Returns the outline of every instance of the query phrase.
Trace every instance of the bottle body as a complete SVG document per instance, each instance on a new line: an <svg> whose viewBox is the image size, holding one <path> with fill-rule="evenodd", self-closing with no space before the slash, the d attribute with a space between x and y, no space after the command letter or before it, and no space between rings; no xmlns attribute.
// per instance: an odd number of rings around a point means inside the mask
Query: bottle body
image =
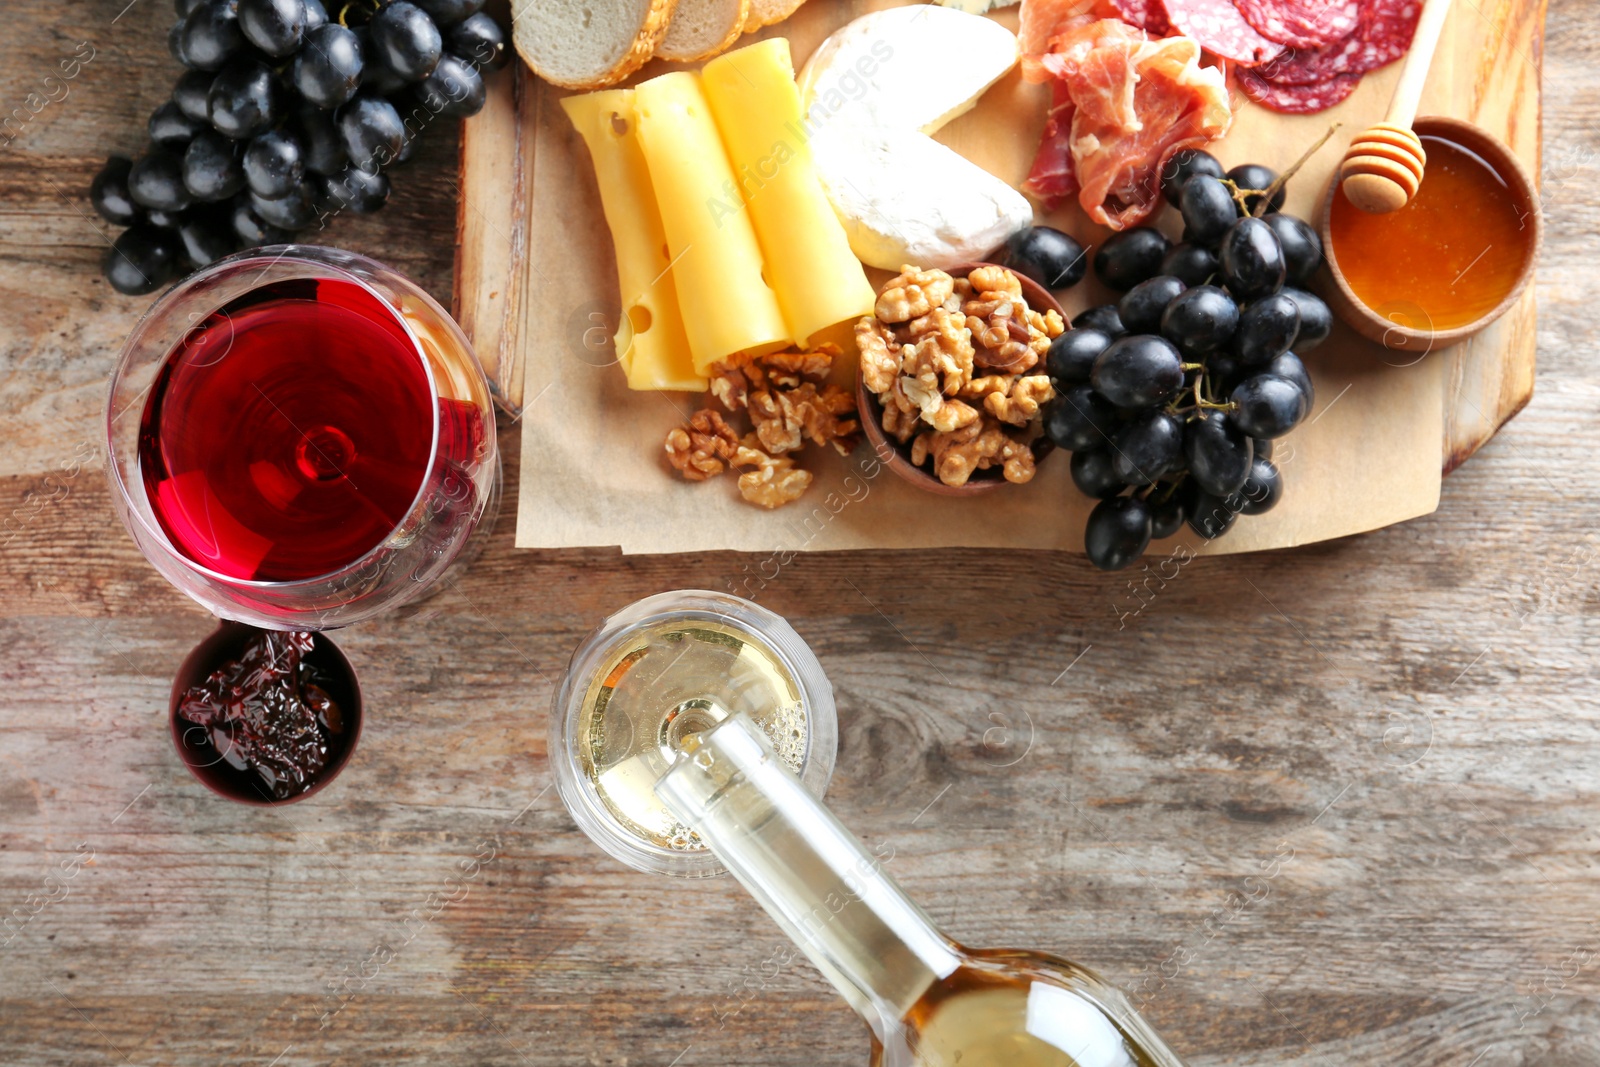
<svg viewBox="0 0 1600 1067"><path fill-rule="evenodd" d="M873 1040L872 1064L893 1067L1179 1067L1180 1062L1117 992L1091 973L1064 960L1029 952L967 950L944 936L890 878L874 855L797 781L779 761L765 737L742 713L693 738L655 789L659 798L693 829L869 1025Z"/></svg>

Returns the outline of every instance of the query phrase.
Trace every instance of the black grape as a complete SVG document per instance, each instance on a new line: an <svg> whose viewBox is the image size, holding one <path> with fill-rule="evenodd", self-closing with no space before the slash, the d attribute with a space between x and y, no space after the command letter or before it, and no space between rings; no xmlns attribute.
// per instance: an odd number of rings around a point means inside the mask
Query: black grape
<svg viewBox="0 0 1600 1067"><path fill-rule="evenodd" d="M364 91L335 112L335 123L352 164L374 172L396 159L403 145L405 133L399 114L388 100Z"/></svg>
<svg viewBox="0 0 1600 1067"><path fill-rule="evenodd" d="M289 73L293 85L309 102L323 108L335 108L349 100L359 88L363 72L364 60L359 36L353 31L339 24L327 24L307 33L306 45L295 55Z"/></svg>
<svg viewBox="0 0 1600 1067"><path fill-rule="evenodd" d="M1103 448L1109 441L1118 423L1118 414L1114 406L1086 385L1071 387L1046 404L1041 414L1044 432L1059 447L1074 451Z"/></svg>
<svg viewBox="0 0 1600 1067"><path fill-rule="evenodd" d="M1226 176L1233 181L1241 189L1267 190L1279 175L1270 168L1257 164L1242 164L1229 170ZM1284 187L1277 192L1269 203L1268 211L1280 211L1283 206L1286 194L1287 182ZM1253 215L1262 198L1259 194L1246 196L1246 211Z"/></svg>
<svg viewBox="0 0 1600 1067"><path fill-rule="evenodd" d="M1181 280L1170 276L1157 276L1139 283L1127 292L1118 303L1118 315L1130 334L1154 334L1160 331L1162 317L1166 307L1184 291L1185 285Z"/></svg>
<svg viewBox="0 0 1600 1067"><path fill-rule="evenodd" d="M390 193L390 182L387 176L350 166L336 175L318 177L317 182L320 196L329 206L340 209L347 209L357 214L368 214L376 211L384 205Z"/></svg>
<svg viewBox="0 0 1600 1067"><path fill-rule="evenodd" d="M1094 361L1111 343L1113 338L1103 331L1091 328L1073 328L1062 333L1052 341L1046 356L1046 371L1059 388L1088 382Z"/></svg>
<svg viewBox="0 0 1600 1067"><path fill-rule="evenodd" d="M209 123L209 116L207 98L210 86L216 75L212 72L192 70L185 72L174 86L172 98L182 112L191 119L201 123Z"/></svg>
<svg viewBox="0 0 1600 1067"><path fill-rule="evenodd" d="M143 216L143 210L132 198L129 191L129 176L133 162L125 156L115 155L110 157L92 182L90 193L91 204L100 215L108 221L118 225L130 226L139 222Z"/></svg>
<svg viewBox="0 0 1600 1067"><path fill-rule="evenodd" d="M1142 281L1155 276L1159 272L1161 263L1171 248L1171 242L1159 231L1147 226L1129 228L1115 234L1102 243L1094 258L1094 269L1098 278L1111 289L1125 292Z"/></svg>
<svg viewBox="0 0 1600 1067"><path fill-rule="evenodd" d="M1050 227L1027 227L1007 239L1003 264L1023 274L1047 289L1056 290L1070 288L1083 279L1088 267L1086 251L1081 244L1068 234Z"/></svg>
<svg viewBox="0 0 1600 1067"><path fill-rule="evenodd" d="M1089 308L1072 319L1070 324L1074 328L1089 328L1101 330L1114 339L1128 333L1120 318L1115 303Z"/></svg>
<svg viewBox="0 0 1600 1067"><path fill-rule="evenodd" d="M233 200L231 215L233 229L245 246L250 247L287 243L291 238L291 232L267 222L257 214L251 204L251 194L242 193Z"/></svg>
<svg viewBox="0 0 1600 1067"><path fill-rule="evenodd" d="M368 24L368 37L382 63L407 82L417 81L427 76L438 62L442 53L442 38L436 25L421 8L407 0L393 0L377 12Z"/></svg>
<svg viewBox="0 0 1600 1067"><path fill-rule="evenodd" d="M1168 400L1183 387L1185 374L1178 350L1164 338L1145 335L1131 335L1114 341L1097 359L1090 375L1094 390L1117 407L1131 409L1150 407Z"/></svg>
<svg viewBox="0 0 1600 1067"><path fill-rule="evenodd" d="M103 266L103 274L116 290L127 295L142 295L152 292L171 279L177 269L180 252L176 236L170 232L144 224L135 224L119 235L107 253Z"/></svg>
<svg viewBox="0 0 1600 1067"><path fill-rule="evenodd" d="M1168 305L1160 320L1160 332L1191 360L1199 359L1216 351L1233 338L1241 320L1236 302L1223 290L1215 286L1205 285L1185 291Z"/></svg>
<svg viewBox="0 0 1600 1067"><path fill-rule="evenodd" d="M1196 493L1186 508L1186 520L1194 531L1208 541L1224 535L1232 526L1238 517L1238 510L1227 501L1203 491Z"/></svg>
<svg viewBox="0 0 1600 1067"><path fill-rule="evenodd" d="M1160 274L1178 277L1188 286L1193 287L1209 283L1221 271L1215 252L1199 245L1184 243L1174 247L1162 261Z"/></svg>
<svg viewBox="0 0 1600 1067"><path fill-rule="evenodd" d="M1312 227L1297 217L1275 212L1265 216L1262 221L1270 227L1278 238L1285 259L1287 284L1303 289L1308 286L1323 261L1323 251L1320 238Z"/></svg>
<svg viewBox="0 0 1600 1067"><path fill-rule="evenodd" d="M160 147L180 152L198 132L209 126L188 117L176 102L169 101L159 106L151 115L147 125L147 131L152 142Z"/></svg>
<svg viewBox="0 0 1600 1067"><path fill-rule="evenodd" d="M499 69L507 63L510 55L506 47L505 36L498 23L486 13L478 12L444 31L446 50L451 53L481 68Z"/></svg>
<svg viewBox="0 0 1600 1067"><path fill-rule="evenodd" d="M237 17L244 37L267 55L276 58L287 57L301 47L307 27L308 18L304 0L237 0Z"/></svg>
<svg viewBox="0 0 1600 1067"><path fill-rule="evenodd" d="M1184 439L1184 426L1178 418L1159 409L1142 413L1118 431L1111 446L1112 468L1117 477L1128 485L1141 486L1150 484L1169 470L1182 454Z"/></svg>
<svg viewBox="0 0 1600 1067"><path fill-rule="evenodd" d="M1297 302L1281 291L1255 301L1246 307L1240 317L1233 351L1242 365L1255 366L1269 362L1288 350L1301 326Z"/></svg>
<svg viewBox="0 0 1600 1067"><path fill-rule="evenodd" d="M1314 406L1315 394L1311 378L1303 363L1294 352L1285 352L1274 359L1263 369L1264 373L1274 374L1287 379L1296 384L1304 395L1308 413Z"/></svg>
<svg viewBox="0 0 1600 1067"><path fill-rule="evenodd" d="M271 225L290 231L297 231L309 227L317 218L313 187L303 179L289 194L280 198L265 198L253 192L249 194L251 207L259 218Z"/></svg>
<svg viewBox="0 0 1600 1067"><path fill-rule="evenodd" d="M434 20L441 27L450 26L468 18L481 10L484 5L484 0L413 0L416 4Z"/></svg>
<svg viewBox="0 0 1600 1067"><path fill-rule="evenodd" d="M273 199L289 196L305 174L304 146L294 134L281 127L263 133L252 139L244 150L242 161L245 176L251 190L263 198Z"/></svg>
<svg viewBox="0 0 1600 1067"><path fill-rule="evenodd" d="M481 76L471 64L452 55L442 55L433 71L419 82L413 90L418 100L431 112L457 118L469 117L482 109L486 99L486 89ZM1062 288L1071 282L1058 282L1053 288Z"/></svg>
<svg viewBox="0 0 1600 1067"><path fill-rule="evenodd" d="M1101 501L1091 512L1085 531L1085 548L1090 561L1101 570L1111 571L1125 568L1143 554L1151 539L1152 525L1150 509L1144 501L1132 496L1121 496Z"/></svg>
<svg viewBox="0 0 1600 1067"><path fill-rule="evenodd" d="M1292 347L1301 353L1313 349L1328 337L1332 330L1332 314L1327 304L1315 295L1298 288L1284 287L1283 294L1293 299L1298 308L1300 316L1300 326Z"/></svg>
<svg viewBox="0 0 1600 1067"><path fill-rule="evenodd" d="M1221 411L1210 411L1190 422L1186 428L1183 441L1191 476L1204 491L1220 498L1239 490L1250 472L1253 455L1253 444L1250 438L1233 426Z"/></svg>
<svg viewBox="0 0 1600 1067"><path fill-rule="evenodd" d="M1124 482L1114 471L1110 452L1104 449L1085 449L1072 452L1070 466L1072 481L1082 493L1091 498L1102 499L1117 495L1124 487Z"/></svg>
<svg viewBox="0 0 1600 1067"><path fill-rule="evenodd" d="M221 133L239 140L245 140L275 125L281 117L283 108L280 91L274 74L267 66L255 61L231 65L217 75L208 93L208 113L213 126Z"/></svg>
<svg viewBox="0 0 1600 1067"><path fill-rule="evenodd" d="M225 200L238 192L245 186L245 175L238 156L237 142L209 129L201 132L189 145L183 157L183 184L196 199L207 202Z"/></svg>
<svg viewBox="0 0 1600 1067"><path fill-rule="evenodd" d="M335 125L332 113L317 108L305 108L297 116L297 124L305 149L305 163L308 170L321 175L334 175L343 171L349 162L342 139Z"/></svg>
<svg viewBox="0 0 1600 1067"><path fill-rule="evenodd" d="M1233 424L1250 437L1276 438L1288 432L1304 418L1309 408L1306 396L1295 382L1274 374L1260 374L1244 380L1231 392L1230 399L1234 407L1227 415Z"/></svg>
<svg viewBox="0 0 1600 1067"><path fill-rule="evenodd" d="M1179 150L1168 157L1162 166L1160 174L1160 189L1167 202L1175 207L1179 206L1181 190L1191 176L1204 175L1221 179L1225 173L1220 163L1210 154L1202 150L1189 148Z"/></svg>
<svg viewBox="0 0 1600 1067"><path fill-rule="evenodd" d="M192 196L184 185L181 160L178 155L160 148L154 148L134 162L128 177L128 189L134 202L148 209L157 209L180 212L192 202Z"/></svg>
<svg viewBox="0 0 1600 1067"><path fill-rule="evenodd" d="M1152 539L1164 539L1177 533L1183 527L1185 516L1184 502L1175 492L1162 496L1165 490L1159 489L1151 499Z"/></svg>
<svg viewBox="0 0 1600 1067"><path fill-rule="evenodd" d="M1282 497L1283 483L1280 470L1266 457L1254 457L1249 475L1230 504L1239 504L1242 514L1253 516L1270 511Z"/></svg>
<svg viewBox="0 0 1600 1067"><path fill-rule="evenodd" d="M1214 249L1239 217L1238 205L1227 188L1219 179L1206 175L1197 175L1184 184L1179 209L1185 223L1184 242Z"/></svg>
<svg viewBox="0 0 1600 1067"><path fill-rule="evenodd" d="M180 46L186 66L201 70L214 71L223 67L231 57L243 47L244 39L238 23L233 0L204 0L184 19L180 39Z"/></svg>
<svg viewBox="0 0 1600 1067"><path fill-rule="evenodd" d="M1222 242L1219 259L1225 284L1238 300L1248 301L1277 292L1283 285L1286 273L1282 250L1272 229L1259 219L1247 217L1238 220L1230 227Z"/></svg>
<svg viewBox="0 0 1600 1067"><path fill-rule="evenodd" d="M188 260L198 267L203 267L236 251L238 247L238 239L231 226L228 210L224 207L220 211L214 207L198 210L179 224L177 232Z"/></svg>

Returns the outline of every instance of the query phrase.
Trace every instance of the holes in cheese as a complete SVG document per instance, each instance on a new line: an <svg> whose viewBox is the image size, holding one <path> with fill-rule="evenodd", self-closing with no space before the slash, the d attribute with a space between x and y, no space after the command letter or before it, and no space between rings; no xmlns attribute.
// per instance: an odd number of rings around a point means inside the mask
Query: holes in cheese
<svg viewBox="0 0 1600 1067"><path fill-rule="evenodd" d="M622 306L629 311L621 317L614 339L618 360L625 370L630 388L704 390L708 381L695 370L668 255L665 231L638 136L632 90L616 90L564 98L560 103L589 148L601 197L602 208L613 239Z"/></svg>
<svg viewBox="0 0 1600 1067"><path fill-rule="evenodd" d="M672 273L695 370L703 374L710 365L741 351L765 352L786 346L791 336L775 294L761 279L762 255L749 215L741 210L725 214L715 208L734 186L735 176L716 124L712 121L698 77L690 72L674 72L646 81L633 90L637 136L665 233Z"/></svg>
<svg viewBox="0 0 1600 1067"><path fill-rule="evenodd" d="M706 64L701 73L703 91L730 159L736 186L726 186L714 211L720 218L739 213L743 200L766 263L761 276L774 292L792 337L804 344L825 328L872 313L875 295L818 180L808 142L810 134L802 116L788 41L779 36L730 52Z"/></svg>

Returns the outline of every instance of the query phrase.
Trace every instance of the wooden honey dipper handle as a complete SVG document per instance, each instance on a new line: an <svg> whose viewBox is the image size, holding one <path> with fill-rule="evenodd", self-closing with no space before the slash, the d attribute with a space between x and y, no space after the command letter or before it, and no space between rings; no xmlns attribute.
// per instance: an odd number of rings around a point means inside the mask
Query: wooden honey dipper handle
<svg viewBox="0 0 1600 1067"><path fill-rule="evenodd" d="M1426 0L1385 119L1354 139L1347 150L1341 168L1341 184L1346 197L1355 206L1369 213L1385 213L1401 209L1416 194L1422 179L1427 158L1420 141L1411 128L1452 0Z"/></svg>

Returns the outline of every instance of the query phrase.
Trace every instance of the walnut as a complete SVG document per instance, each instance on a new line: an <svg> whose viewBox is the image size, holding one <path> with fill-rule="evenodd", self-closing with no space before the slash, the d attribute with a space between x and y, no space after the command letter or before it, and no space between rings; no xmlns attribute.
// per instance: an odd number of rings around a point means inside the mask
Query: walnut
<svg viewBox="0 0 1600 1067"><path fill-rule="evenodd" d="M998 457L1002 462L1004 478L1015 484L1022 484L1031 480L1036 472L1035 459L1032 449L1028 444L1010 435L1006 435L1005 443L1001 447Z"/></svg>
<svg viewBox="0 0 1600 1067"><path fill-rule="evenodd" d="M957 395L972 375L975 352L964 318L941 307L910 323L915 342L910 351L903 354L901 373L924 380L949 396Z"/></svg>
<svg viewBox="0 0 1600 1067"><path fill-rule="evenodd" d="M1015 297L1019 302L1023 300L1021 283L1014 273L1001 266L987 265L976 268L968 274L968 280L974 290L984 294L1003 294Z"/></svg>
<svg viewBox="0 0 1600 1067"><path fill-rule="evenodd" d="M961 398L968 400L983 400L992 394L1007 395L1012 387L1012 377L1001 374L991 374L973 378L960 392Z"/></svg>
<svg viewBox="0 0 1600 1067"><path fill-rule="evenodd" d="M1044 334L1049 339L1053 339L1065 331L1066 326L1061 314L1054 309L1050 309L1042 314L1029 308L1026 315L1027 323L1031 330Z"/></svg>
<svg viewBox="0 0 1600 1067"><path fill-rule="evenodd" d="M756 446L758 441L755 435L748 435L732 457L732 465L746 469L738 478L739 491L746 501L768 509L776 508L800 498L813 481L811 472L795 467L793 459L787 456L773 457Z"/></svg>
<svg viewBox="0 0 1600 1067"><path fill-rule="evenodd" d="M924 448L925 454L932 458L934 471L941 481L950 486L963 486L976 471L988 465L985 461L998 452L1002 445L1003 435L991 419L983 418L951 431L935 433L928 436Z"/></svg>
<svg viewBox="0 0 1600 1067"><path fill-rule="evenodd" d="M881 420L882 427L886 435L901 443L909 441L922 427L919 409L910 404L910 410L905 410L898 404L890 402L884 405Z"/></svg>
<svg viewBox="0 0 1600 1067"><path fill-rule="evenodd" d="M935 307L943 304L952 293L954 280L942 270L919 271L914 266L902 266L900 275L888 282L875 303L875 312L878 319L885 323L901 323L926 314Z"/></svg>
<svg viewBox="0 0 1600 1067"><path fill-rule="evenodd" d="M703 409L693 414L685 426L673 429L666 437L665 449L670 462L688 480L701 481L724 472L724 461L734 457L738 444L738 437L719 413L710 409Z"/></svg>
<svg viewBox="0 0 1600 1067"><path fill-rule="evenodd" d="M1001 422L1024 428L1038 413L1041 404L1054 396L1054 390L1048 376L1044 375L1023 376L1011 383L1009 393L994 392L984 397L984 407Z"/></svg>
<svg viewBox="0 0 1600 1067"><path fill-rule="evenodd" d="M1008 298L996 301L974 300L967 303L968 313L966 324L976 343L974 361L976 365L1015 374L1025 372L1037 364L1041 354L1030 347L1031 334L1023 321L1014 320L1013 315L1019 308L1025 312L1025 305L1013 304ZM985 308L991 309L987 315L972 313Z"/></svg>
<svg viewBox="0 0 1600 1067"><path fill-rule="evenodd" d="M828 377L835 357L842 353L836 345L824 343L818 345L816 350L808 352L789 351L774 353L760 357L758 361L766 371L768 379L775 385L787 388L797 388L804 380L809 379L820 383Z"/></svg>
<svg viewBox="0 0 1600 1067"><path fill-rule="evenodd" d="M762 383L762 375L758 368L753 367L748 359L737 355L728 361L714 364L710 368L709 389L713 396L731 412L742 410L747 406L749 392L752 386L759 387Z"/></svg>
<svg viewBox="0 0 1600 1067"><path fill-rule="evenodd" d="M891 332L873 317L865 317L855 326L855 336L860 354L860 371L863 381L870 392L880 395L891 389L898 375L901 361L899 347L894 341Z"/></svg>
<svg viewBox="0 0 1600 1067"><path fill-rule="evenodd" d="M750 394L749 412L758 439L765 450L773 455L799 450L807 438L818 444L834 444L853 435L859 427L855 419L840 419L841 415L854 414L855 405L852 397L839 387L830 385L820 392L814 384L807 382L793 390L762 390Z"/></svg>

